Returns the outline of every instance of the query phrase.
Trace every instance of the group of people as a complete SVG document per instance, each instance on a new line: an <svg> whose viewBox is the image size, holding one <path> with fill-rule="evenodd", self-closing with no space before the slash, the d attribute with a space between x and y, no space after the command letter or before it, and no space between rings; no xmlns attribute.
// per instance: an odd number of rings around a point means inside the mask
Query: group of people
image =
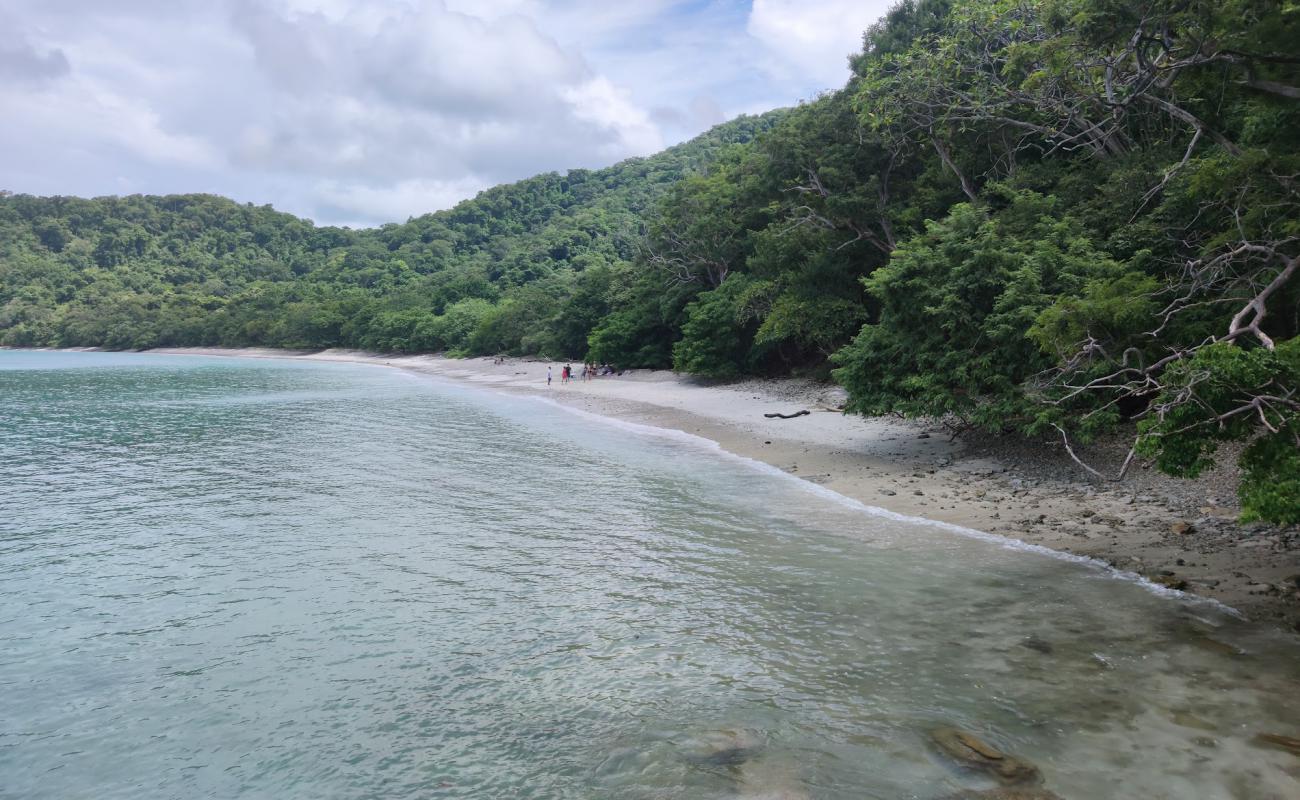
<svg viewBox="0 0 1300 800"><path fill-rule="evenodd" d="M573 365L565 364L561 370L561 383L566 384L578 380L588 381L597 376L615 374L614 368L608 364L598 365L593 362L589 362L582 365L580 374L574 371ZM551 385L553 378L552 367L548 366L546 378L547 386Z"/></svg>

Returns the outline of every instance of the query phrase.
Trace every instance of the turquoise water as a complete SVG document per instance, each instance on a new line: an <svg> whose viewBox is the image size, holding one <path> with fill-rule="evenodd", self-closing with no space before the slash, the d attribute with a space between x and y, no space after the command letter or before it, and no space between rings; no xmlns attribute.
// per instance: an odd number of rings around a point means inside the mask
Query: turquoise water
<svg viewBox="0 0 1300 800"><path fill-rule="evenodd" d="M1300 736L1300 649L1293 638L1247 626L1211 606L1164 597L1096 568L867 512L689 440L605 423L545 404L366 365L124 354L0 351L0 797L11 798L932 798L995 784L948 762L928 744L935 726L958 725L1038 765L1049 789L1066 798L1300 798L1300 758L1251 743L1258 731Z"/></svg>

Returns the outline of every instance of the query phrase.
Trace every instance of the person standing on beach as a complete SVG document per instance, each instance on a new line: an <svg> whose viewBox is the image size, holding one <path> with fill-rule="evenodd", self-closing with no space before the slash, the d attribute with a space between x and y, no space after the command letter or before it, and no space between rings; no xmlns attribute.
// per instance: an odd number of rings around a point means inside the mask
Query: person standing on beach
<svg viewBox="0 0 1300 800"><path fill-rule="evenodd" d="M548 387L552 384L552 367L548 365L547 370L546 376L546 380Z"/></svg>

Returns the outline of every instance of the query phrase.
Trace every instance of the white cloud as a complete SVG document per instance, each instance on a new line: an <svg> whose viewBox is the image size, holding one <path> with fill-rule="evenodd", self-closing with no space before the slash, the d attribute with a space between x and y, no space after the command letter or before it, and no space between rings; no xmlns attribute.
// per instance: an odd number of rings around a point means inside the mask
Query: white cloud
<svg viewBox="0 0 1300 800"><path fill-rule="evenodd" d="M119 151L135 159L162 166L213 167L221 163L218 150L203 138L168 129L154 109L137 98L119 93L113 88L92 79L74 76L63 81L57 90L44 87L34 89L17 84L6 86L0 83L0 109L21 109L21 117L6 116L17 124L5 125L0 143L11 137L25 139L38 131L39 140L26 142L26 146L65 149L107 148L108 152ZM21 143L13 142L5 151L11 152ZM56 160L48 162L49 167L58 166Z"/></svg>
<svg viewBox="0 0 1300 800"><path fill-rule="evenodd" d="M863 32L893 6L898 0L821 0L817 2L802 0L754 0L747 27L749 33L767 46L778 60L775 69L796 71L818 81L827 89L839 88L849 76L847 57L861 49Z"/></svg>
<svg viewBox="0 0 1300 800"><path fill-rule="evenodd" d="M843 83L845 54L857 49L860 32L878 11L864 12L859 4L756 0L755 4L659 0L615 4L602 0L168 0L6 0L0 19L0 174L12 191L93 195L124 190L151 192L208 191L275 206L324 222L381 223L447 206L490 185L552 170L604 166L627 156L648 154L740 112L783 106Z"/></svg>
<svg viewBox="0 0 1300 800"><path fill-rule="evenodd" d="M377 216L388 221L401 222L432 210L448 208L488 187L490 183L471 176L445 181L409 179L379 187L328 180L318 182L314 187L314 194L335 213L335 220L344 224L365 225Z"/></svg>
<svg viewBox="0 0 1300 800"><path fill-rule="evenodd" d="M611 131L617 137L605 147L609 155L616 156L620 153L652 153L664 148L663 138L648 113L637 107L630 99L628 92L617 87L606 78L596 77L577 86L565 88L561 95L571 106L577 119L592 123L601 129Z"/></svg>

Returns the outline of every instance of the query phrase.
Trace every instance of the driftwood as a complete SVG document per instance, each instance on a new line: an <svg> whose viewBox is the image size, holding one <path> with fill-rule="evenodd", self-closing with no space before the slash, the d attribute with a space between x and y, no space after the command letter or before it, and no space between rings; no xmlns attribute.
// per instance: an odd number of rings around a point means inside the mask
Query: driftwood
<svg viewBox="0 0 1300 800"><path fill-rule="evenodd" d="M790 414L772 413L767 413L763 416L767 418L788 419L809 415L811 412L805 409Z"/></svg>

